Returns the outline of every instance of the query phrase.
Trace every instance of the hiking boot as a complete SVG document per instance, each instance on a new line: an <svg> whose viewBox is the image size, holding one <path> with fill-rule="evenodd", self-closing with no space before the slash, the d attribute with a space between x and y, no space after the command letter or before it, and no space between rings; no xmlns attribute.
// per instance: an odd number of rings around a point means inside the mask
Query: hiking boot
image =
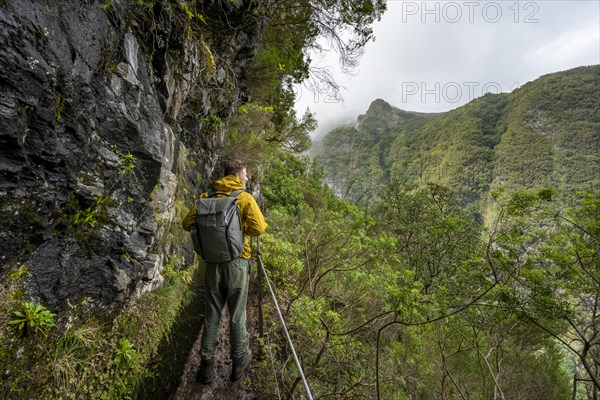
<svg viewBox="0 0 600 400"><path fill-rule="evenodd" d="M212 379L212 373L214 366L215 362L213 357L213 359L201 359L201 363L196 376L196 381L202 384L207 384L211 383Z"/></svg>
<svg viewBox="0 0 600 400"><path fill-rule="evenodd" d="M249 365L251 361L252 357L252 353L249 349L244 357L240 359L233 361L233 365L231 379L233 381L240 379Z"/></svg>

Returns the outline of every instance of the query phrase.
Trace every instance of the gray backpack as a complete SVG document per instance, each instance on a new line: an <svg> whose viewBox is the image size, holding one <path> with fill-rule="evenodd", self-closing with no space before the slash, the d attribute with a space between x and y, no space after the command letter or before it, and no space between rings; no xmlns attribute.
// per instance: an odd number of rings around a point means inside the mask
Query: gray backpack
<svg viewBox="0 0 600 400"><path fill-rule="evenodd" d="M210 190L207 197L195 201L197 216L195 222L195 230L191 230L195 250L206 262L215 263L227 262L240 256L244 248L244 235L242 229L241 218L239 214L237 197L243 190L237 190L224 197L216 197L214 190Z"/></svg>

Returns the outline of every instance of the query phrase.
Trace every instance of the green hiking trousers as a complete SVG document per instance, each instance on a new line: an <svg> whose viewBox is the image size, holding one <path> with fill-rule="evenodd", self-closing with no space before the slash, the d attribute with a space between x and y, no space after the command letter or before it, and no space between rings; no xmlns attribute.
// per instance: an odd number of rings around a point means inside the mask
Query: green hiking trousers
<svg viewBox="0 0 600 400"><path fill-rule="evenodd" d="M246 327L246 311L249 277L249 259L238 258L224 263L207 263L205 273L206 292L204 329L201 344L201 358L206 359L214 358L218 341L218 330L222 312L224 305L227 304L230 316L230 332L231 356L233 360L238 360L245 356L249 348L249 337Z"/></svg>

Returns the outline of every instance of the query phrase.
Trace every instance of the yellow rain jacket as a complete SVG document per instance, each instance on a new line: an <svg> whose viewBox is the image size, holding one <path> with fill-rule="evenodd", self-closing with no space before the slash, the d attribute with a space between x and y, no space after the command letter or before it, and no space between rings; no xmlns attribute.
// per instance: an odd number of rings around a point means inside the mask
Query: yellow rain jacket
<svg viewBox="0 0 600 400"><path fill-rule="evenodd" d="M267 226L262 213L258 205L252 195L244 191L237 196L238 202L238 208L242 222L242 229L244 233L244 249L240 257L247 259L251 259L250 236L258 236L266 230ZM219 195L228 195L234 191L244 189L240 179L234 175L229 175L215 181L212 189ZM197 215L195 204L183 220L182 225L183 229L187 231L191 231ZM200 195L200 199L208 196L207 192Z"/></svg>

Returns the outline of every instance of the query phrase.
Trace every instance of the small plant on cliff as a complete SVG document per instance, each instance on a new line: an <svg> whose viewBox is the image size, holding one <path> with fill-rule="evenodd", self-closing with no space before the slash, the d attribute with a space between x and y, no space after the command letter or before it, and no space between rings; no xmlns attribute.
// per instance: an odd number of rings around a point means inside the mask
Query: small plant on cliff
<svg viewBox="0 0 600 400"><path fill-rule="evenodd" d="M60 122L61 116L61 114L64 109L64 99L60 92L54 92L55 104L56 109L55 114L56 120Z"/></svg>
<svg viewBox="0 0 600 400"><path fill-rule="evenodd" d="M155 196L155 194L162 186L163 185L159 182L155 184L149 196L150 200L153 200Z"/></svg>
<svg viewBox="0 0 600 400"><path fill-rule="evenodd" d="M17 270L13 272L8 275L8 280L13 281L19 280L28 276L29 272L27 267L25 266L27 265L21 265Z"/></svg>
<svg viewBox="0 0 600 400"><path fill-rule="evenodd" d="M131 360L136 351L130 341L126 338L121 338L119 342L119 346L116 351L115 362L118 365L124 365L128 364Z"/></svg>
<svg viewBox="0 0 600 400"><path fill-rule="evenodd" d="M214 55L210 48L205 42L201 40L201 44L203 48L205 54L205 58L207 66L210 72L210 74L214 75L216 70L216 64Z"/></svg>
<svg viewBox="0 0 600 400"><path fill-rule="evenodd" d="M181 4L182 7L186 14L190 20L194 17L194 14L190 9L187 3L182 1Z"/></svg>
<svg viewBox="0 0 600 400"><path fill-rule="evenodd" d="M105 11L112 7L112 1L110 0L106 0L104 4L100 7Z"/></svg>
<svg viewBox="0 0 600 400"><path fill-rule="evenodd" d="M119 163L120 167L120 174L133 174L136 160L137 160L135 156L133 155L128 151L127 153L120 153Z"/></svg>
<svg viewBox="0 0 600 400"><path fill-rule="evenodd" d="M103 196L101 196L89 207L84 210L81 210L76 213L73 220L73 225L89 225L93 227L96 225L99 220L106 220L106 208L110 203L110 198Z"/></svg>
<svg viewBox="0 0 600 400"><path fill-rule="evenodd" d="M155 1L151 0L137 0L137 3L140 7L151 8L154 6Z"/></svg>
<svg viewBox="0 0 600 400"><path fill-rule="evenodd" d="M22 302L22 310L18 311L13 311L13 315L15 318L8 323L12 325L16 325L17 329L21 332L23 336L26 336L32 332L36 332L40 333L45 337L47 337L47 328L51 327L55 325L54 315L41 304L35 304L32 302Z"/></svg>
<svg viewBox="0 0 600 400"><path fill-rule="evenodd" d="M183 0L180 4L182 8L186 14L189 20L191 20L195 17L199 19L204 25L208 25L203 15L199 13L195 13L190 9L190 5L184 1Z"/></svg>
<svg viewBox="0 0 600 400"><path fill-rule="evenodd" d="M211 115L204 117L200 119L200 122L207 125L210 130L214 131L220 128L222 124L222 122L221 118L217 115L212 115L211 113Z"/></svg>

